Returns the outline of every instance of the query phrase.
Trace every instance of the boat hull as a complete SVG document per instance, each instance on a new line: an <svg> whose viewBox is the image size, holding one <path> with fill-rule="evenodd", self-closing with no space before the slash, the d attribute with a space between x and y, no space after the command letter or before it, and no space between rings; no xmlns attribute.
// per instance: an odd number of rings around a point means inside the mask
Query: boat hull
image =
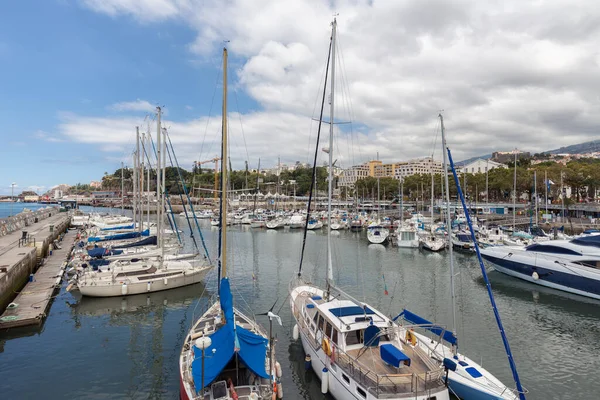
<svg viewBox="0 0 600 400"><path fill-rule="evenodd" d="M600 275L596 277L584 276L572 272L572 269L562 267L558 264L549 262L543 263L539 262L535 265L517 260L511 260L506 257L499 257L490 254L484 249L482 253L483 258L491 262L496 270L502 273L536 284L567 292L597 299L600 299Z"/></svg>
<svg viewBox="0 0 600 400"><path fill-rule="evenodd" d="M96 285L90 284L80 285L79 290L82 295L90 297L110 297L148 293L173 289L198 283L202 281L210 269L210 267L191 272L174 276L166 277L166 282L164 277L158 277L140 282L127 282L127 292L123 293L123 285L119 284Z"/></svg>

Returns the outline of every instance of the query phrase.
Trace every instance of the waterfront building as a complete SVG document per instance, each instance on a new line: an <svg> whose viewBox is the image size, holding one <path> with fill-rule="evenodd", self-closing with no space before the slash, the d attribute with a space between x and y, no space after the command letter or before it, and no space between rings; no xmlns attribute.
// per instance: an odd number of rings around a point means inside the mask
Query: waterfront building
<svg viewBox="0 0 600 400"><path fill-rule="evenodd" d="M485 173L496 168L508 168L507 165L490 160L478 159L474 161L459 168L459 172L464 173Z"/></svg>

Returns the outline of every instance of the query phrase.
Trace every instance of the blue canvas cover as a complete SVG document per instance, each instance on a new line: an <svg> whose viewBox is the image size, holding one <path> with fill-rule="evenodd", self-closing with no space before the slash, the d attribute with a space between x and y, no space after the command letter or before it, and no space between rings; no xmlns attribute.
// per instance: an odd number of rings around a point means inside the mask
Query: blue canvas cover
<svg viewBox="0 0 600 400"><path fill-rule="evenodd" d="M407 365L410 365L410 358L399 349L391 344L385 344L380 346L380 355L383 361L397 368L399 368L402 363L407 362Z"/></svg>
<svg viewBox="0 0 600 400"><path fill-rule="evenodd" d="M130 232L111 235L100 236L96 236L88 237L87 242L95 242L113 240L118 240L136 238L142 236L149 236L149 229L141 232Z"/></svg>
<svg viewBox="0 0 600 400"><path fill-rule="evenodd" d="M268 340L241 327L234 325L233 301L228 278L222 278L220 288L220 305L225 317L225 325L210 336L212 342L210 347L205 350L205 362L204 383L206 387L213 382L237 352L240 361L255 374L263 378L268 378L269 376L265 369L265 357L267 356ZM195 359L192 363L192 374L197 392L202 389L202 350L194 346ZM214 348L216 352L212 353Z"/></svg>
<svg viewBox="0 0 600 400"><path fill-rule="evenodd" d="M431 322L405 309L394 319L394 321L400 317L402 317L407 321L412 323L416 325L432 325L428 327L423 327L426 329L437 335L442 335L443 332L442 338L449 343L454 345L457 343L457 339L455 335L450 331L448 331L441 327L435 325Z"/></svg>
<svg viewBox="0 0 600 400"><path fill-rule="evenodd" d="M121 245L117 245L113 246L113 249L118 249L136 247L140 246L153 245L157 245L157 237L155 236L150 236L135 242Z"/></svg>
<svg viewBox="0 0 600 400"><path fill-rule="evenodd" d="M106 228L101 228L101 231L105 231L130 229L134 229L134 224L129 224L131 225L122 225Z"/></svg>
<svg viewBox="0 0 600 400"><path fill-rule="evenodd" d="M108 249L100 247L98 247L88 250L88 255L91 257L96 258L100 258L104 256L114 255L118 255L123 253L123 250L113 249Z"/></svg>

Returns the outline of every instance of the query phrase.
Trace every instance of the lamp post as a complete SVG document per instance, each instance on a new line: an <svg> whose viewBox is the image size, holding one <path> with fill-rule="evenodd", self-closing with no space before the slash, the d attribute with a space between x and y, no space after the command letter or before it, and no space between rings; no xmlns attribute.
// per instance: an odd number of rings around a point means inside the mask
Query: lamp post
<svg viewBox="0 0 600 400"><path fill-rule="evenodd" d="M14 198L14 188L16 185L16 183L14 181L11 185L11 209L10 216L13 216L13 212Z"/></svg>

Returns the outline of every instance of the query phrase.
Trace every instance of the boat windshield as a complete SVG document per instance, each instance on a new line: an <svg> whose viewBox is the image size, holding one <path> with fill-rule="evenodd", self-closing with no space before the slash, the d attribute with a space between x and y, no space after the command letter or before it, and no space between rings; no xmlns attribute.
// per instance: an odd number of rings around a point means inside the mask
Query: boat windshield
<svg viewBox="0 0 600 400"><path fill-rule="evenodd" d="M535 243L530 245L525 248L526 251L537 252L557 254L574 255L582 255L574 250L559 246L553 245L544 245Z"/></svg>

